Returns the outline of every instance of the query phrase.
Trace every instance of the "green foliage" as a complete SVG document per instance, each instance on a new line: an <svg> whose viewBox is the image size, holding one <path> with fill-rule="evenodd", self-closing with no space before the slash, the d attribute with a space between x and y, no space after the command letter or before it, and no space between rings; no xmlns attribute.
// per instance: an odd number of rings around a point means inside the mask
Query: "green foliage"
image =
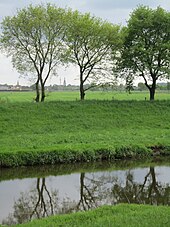
<svg viewBox="0 0 170 227"><path fill-rule="evenodd" d="M147 88L144 83L140 83L142 82L138 83L138 87L140 91L148 90L147 89Z"/></svg>
<svg viewBox="0 0 170 227"><path fill-rule="evenodd" d="M163 78L168 78L170 70L170 55L169 51L170 47L170 13L159 7L156 9L151 9L144 6L140 6L134 10L128 22L127 28L123 30L124 32L124 43L122 51L121 60L121 67L124 68L124 74L127 75L129 71L138 77L142 77L146 86L150 92L150 100L154 99L154 95L156 87L156 80ZM149 84L151 80L152 84Z"/></svg>
<svg viewBox="0 0 170 227"><path fill-rule="evenodd" d="M33 221L29 223L19 225L17 226L30 227L39 226L43 227L52 226L61 226L88 227L95 226L93 227L106 226L112 226L117 227L115 226L137 227L135 226L142 227L148 227L169 226L170 222L170 218L169 207L163 206L136 205L121 204L116 206L104 206L96 209L92 211L83 212L79 212L75 214L63 215L55 216L38 220Z"/></svg>
<svg viewBox="0 0 170 227"><path fill-rule="evenodd" d="M63 44L63 38L65 30L66 24L66 19L67 11L61 8L58 8L49 4L45 6L41 5L33 6L31 5L18 11L16 15L17 16L7 17L2 21L2 34L0 39L1 45L3 49L7 55L12 57L13 66L17 69L18 72L25 76L29 76L36 81L36 86L37 94L36 101L39 102L39 87L41 87L41 101L44 101L45 95L44 87L46 82L50 75L55 74L56 67L63 62L63 57L65 53L65 48Z"/></svg>
<svg viewBox="0 0 170 227"><path fill-rule="evenodd" d="M111 69L113 66L113 57L117 52L119 50L121 41L120 40L120 36L119 32L120 28L118 25L114 25L93 16L87 13L86 14L82 14L77 11L73 12L70 12L70 18L68 24L67 34L65 38L66 43L70 50L70 55L68 61L73 63L79 67L80 75L79 74L80 82L80 98L84 100L85 92L92 86L84 88L84 84L88 79L93 85L100 82L101 79L106 76L107 73L112 73Z"/></svg>
<svg viewBox="0 0 170 227"><path fill-rule="evenodd" d="M18 11L16 16L5 18L2 23L2 34L0 40L1 46L8 56L11 56L14 67L18 70L18 72L27 76L30 75L35 77L36 89L37 95L36 100L38 103L40 96L39 87L41 87L41 101L44 101L45 95L44 85L51 74L56 74L56 67L62 63L73 63L79 66L80 70L80 89L83 98L85 90L83 87L84 84L90 77L94 79L97 74L103 76L105 72L109 67L109 61L113 60L113 57L120 46L120 37L119 33L120 27L112 24L90 15L89 13L82 14L77 11L68 10L56 7L55 5L47 4L46 6L42 5L33 6L31 5Z"/></svg>
<svg viewBox="0 0 170 227"><path fill-rule="evenodd" d="M130 95L131 91L133 91L133 75L128 75L126 78L126 90Z"/></svg>

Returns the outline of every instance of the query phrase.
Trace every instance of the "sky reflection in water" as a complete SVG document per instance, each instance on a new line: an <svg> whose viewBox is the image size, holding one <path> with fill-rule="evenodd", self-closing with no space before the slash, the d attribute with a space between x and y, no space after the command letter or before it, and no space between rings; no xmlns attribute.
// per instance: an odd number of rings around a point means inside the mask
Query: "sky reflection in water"
<svg viewBox="0 0 170 227"><path fill-rule="evenodd" d="M152 167L148 166L143 168L139 167L134 168L132 167L125 170L106 170L94 172L94 171L87 172L83 171L82 172L56 176L51 175L46 177L5 180L0 182L0 223L5 223L9 224L26 222L34 218L38 218L59 213L65 213L74 212L80 210L88 210L99 206L105 204L130 203L137 203L158 205L156 204L170 205L170 166L158 166Z"/></svg>

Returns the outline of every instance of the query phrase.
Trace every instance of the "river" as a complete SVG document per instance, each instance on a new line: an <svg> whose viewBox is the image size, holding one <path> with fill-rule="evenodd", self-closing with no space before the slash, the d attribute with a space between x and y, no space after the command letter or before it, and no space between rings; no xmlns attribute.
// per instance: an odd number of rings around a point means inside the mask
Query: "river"
<svg viewBox="0 0 170 227"><path fill-rule="evenodd" d="M124 161L94 163L82 164L62 165L38 167L23 167L11 169L0 169L0 223L9 225L19 223L23 223L31 220L35 218L40 218L56 214L60 214L92 209L102 205L115 205L119 203L134 203L141 204L164 205L170 205L170 160L166 159L162 160L149 160L144 162Z"/></svg>

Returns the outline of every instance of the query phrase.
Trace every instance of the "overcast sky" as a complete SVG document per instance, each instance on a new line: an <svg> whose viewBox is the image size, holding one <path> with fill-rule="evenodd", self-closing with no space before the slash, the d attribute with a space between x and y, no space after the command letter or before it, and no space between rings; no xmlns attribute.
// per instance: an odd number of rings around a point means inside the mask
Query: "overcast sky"
<svg viewBox="0 0 170 227"><path fill-rule="evenodd" d="M75 10L76 9L82 12L89 12L93 15L100 17L103 19L113 23L125 25L130 13L139 5L146 5L153 8L160 6L170 11L170 7L169 0L47 0L0 0L0 23L5 16L11 16L15 14L17 10L26 6L30 4L36 5L37 4L50 2L55 4L60 7L70 7ZM20 84L29 84L31 83L23 79L19 78L19 74L13 69L10 60L0 53L0 84L6 84L4 83L12 84L16 84L19 79ZM74 84L79 84L78 80L76 76L79 73L73 68L65 70L59 70L59 76L49 80L48 84L59 83L64 80L63 79L65 76L67 84L69 83Z"/></svg>

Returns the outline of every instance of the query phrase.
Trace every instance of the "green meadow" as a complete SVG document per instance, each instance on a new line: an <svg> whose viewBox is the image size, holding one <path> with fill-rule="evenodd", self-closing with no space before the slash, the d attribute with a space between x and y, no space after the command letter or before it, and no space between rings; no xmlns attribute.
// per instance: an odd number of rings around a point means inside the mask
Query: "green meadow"
<svg viewBox="0 0 170 227"><path fill-rule="evenodd" d="M162 152L168 154L170 150L170 105L169 94L165 93L160 93L158 97L162 97L154 102L144 100L146 93L135 93L129 94L125 93L99 92L93 92L87 93L87 100L82 102L78 100L79 92L57 92L47 94L47 98L45 103L35 103L33 100L34 94L26 92L24 93L2 93L0 95L0 120L1 124L0 131L0 154L1 166L11 166L28 165L61 163L83 161L92 161L104 159L121 158L150 155L154 153L158 154ZM112 98L117 96L118 99Z"/></svg>
<svg viewBox="0 0 170 227"><path fill-rule="evenodd" d="M170 216L169 207L164 206L159 206L137 205L129 205L122 204L115 206L106 206L90 211L83 212L79 212L75 214L64 215L60 215L33 221L25 224L16 225L22 227L33 227L37 226L42 227L53 227L57 226L64 227L68 226L73 227L113 227L153 227L161 227L170 225Z"/></svg>
<svg viewBox="0 0 170 227"><path fill-rule="evenodd" d="M99 92L93 91L87 91L86 94L85 99L88 100L136 100L140 101L149 100L149 93L148 91L138 92L140 91L133 92L130 94L126 92L122 91L123 92L117 91L97 91ZM28 103L34 102L35 94L35 92L0 92L0 103L22 102L30 102ZM50 92L46 91L46 97L45 101L75 101L80 99L78 91L62 91ZM157 91L155 97L156 100L170 100L170 92L166 91L162 92L163 91Z"/></svg>

